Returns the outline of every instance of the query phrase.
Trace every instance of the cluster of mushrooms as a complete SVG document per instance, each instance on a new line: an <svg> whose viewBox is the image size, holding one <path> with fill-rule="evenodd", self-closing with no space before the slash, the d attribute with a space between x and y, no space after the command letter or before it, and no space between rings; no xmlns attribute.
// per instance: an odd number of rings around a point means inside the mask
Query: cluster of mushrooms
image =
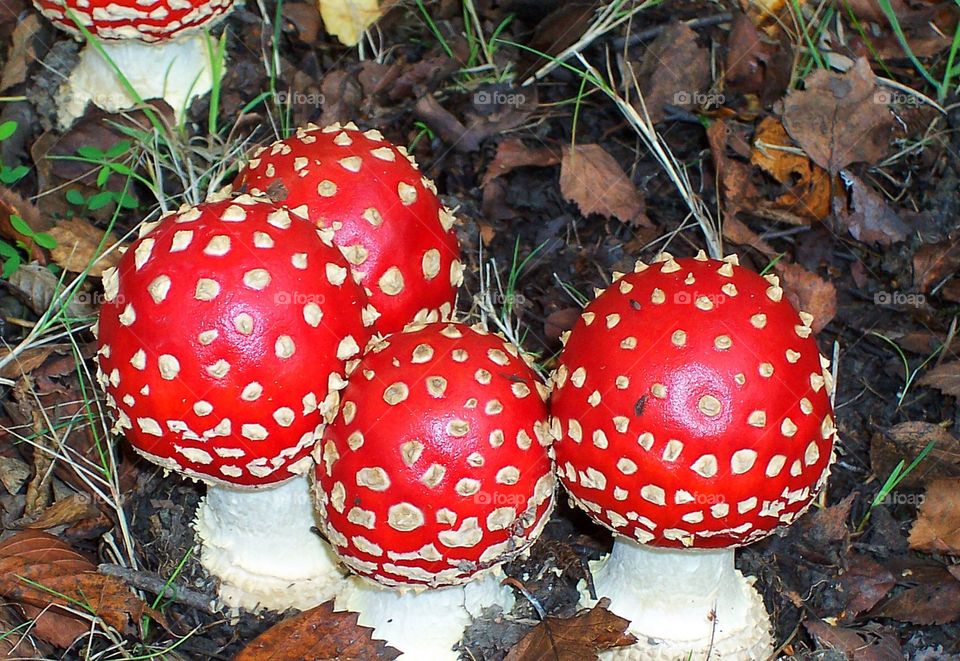
<svg viewBox="0 0 960 661"><path fill-rule="evenodd" d="M514 596L502 583L502 564L527 552L550 517L558 478L574 503L617 536L612 553L594 568L595 594L584 589L583 605L610 596L612 610L630 620L638 644L607 655L627 659L767 658L773 646L768 616L753 583L734 569L733 550L790 523L808 507L827 478L836 432L831 415L832 378L812 336L810 315L794 311L774 276L758 276L731 259L675 258L665 253L615 280L589 304L568 336L549 383L541 382L527 355L497 335L452 319L463 270L452 216L406 151L387 142L378 131L338 125L310 126L253 154L229 189L197 207L181 209L144 228L115 269L104 274L105 303L98 323L98 374L120 433L149 461L209 485L195 522L203 565L220 579L222 602L249 610L307 608L332 598L410 659L453 659L465 626L487 606L511 607Z"/></svg>

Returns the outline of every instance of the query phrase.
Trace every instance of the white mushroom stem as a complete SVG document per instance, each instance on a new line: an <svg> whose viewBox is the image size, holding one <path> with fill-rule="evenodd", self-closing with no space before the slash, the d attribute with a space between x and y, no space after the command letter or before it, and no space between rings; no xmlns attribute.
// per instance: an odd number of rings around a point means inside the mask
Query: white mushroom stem
<svg viewBox="0 0 960 661"><path fill-rule="evenodd" d="M60 91L61 97L58 107L58 120L63 128L69 127L77 118L81 117L88 102L108 112L118 112L135 107L137 102L122 83L110 62L118 68L142 100L162 98L171 106L179 122L193 99L209 92L213 83L212 57L217 57L218 43L216 39L203 33L193 33L172 40L148 43L133 39L118 41L101 40L99 44L109 61L91 44L86 45L81 52L79 62Z"/></svg>
<svg viewBox="0 0 960 661"><path fill-rule="evenodd" d="M770 622L761 597L753 586L754 577L746 578L734 567L734 549L702 550L676 550L651 547L618 537L609 556L591 565L597 597L611 598L610 610L631 622L629 630L639 641L633 646L604 653L602 659L675 661L762 660L769 658L773 650ZM584 594L586 606L595 603Z"/></svg>
<svg viewBox="0 0 960 661"><path fill-rule="evenodd" d="M365 579L352 576L345 587L336 597L335 610L359 612L359 624L374 628L374 637L382 640L403 653L399 658L409 661L456 661L461 656L452 649L462 638L464 630L486 607L497 604L506 612L513 608L514 600L512 591L499 583L505 575L497 569L462 585L416 591L400 591L378 586Z"/></svg>
<svg viewBox="0 0 960 661"><path fill-rule="evenodd" d="M329 600L344 584L344 576L331 549L311 528L316 525L309 484L306 477L297 477L277 487L244 490L210 487L198 510L195 525L201 547L200 562L209 572L220 579L220 598L225 605L249 610L297 608L303 610Z"/></svg>

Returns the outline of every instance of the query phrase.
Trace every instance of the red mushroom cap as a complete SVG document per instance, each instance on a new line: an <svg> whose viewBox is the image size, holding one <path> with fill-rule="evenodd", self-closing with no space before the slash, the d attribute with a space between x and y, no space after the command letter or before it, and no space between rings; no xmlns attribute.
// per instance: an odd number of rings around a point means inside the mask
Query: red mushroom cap
<svg viewBox="0 0 960 661"><path fill-rule="evenodd" d="M519 357L516 349L499 337L461 324L418 325L371 344L343 391L341 411L317 445L317 492L323 530L340 558L356 572L389 586L419 585L442 586L465 582L479 571L506 561L534 543L552 509L555 480L548 452L546 390L532 369Z"/></svg>
<svg viewBox="0 0 960 661"><path fill-rule="evenodd" d="M106 301L102 307L98 328L100 379L121 429L138 452L159 465L208 482L251 486L281 482L306 469L323 415L332 416L339 402L337 389L345 384L346 361L357 358L371 335L372 318L364 292L349 276L347 263L336 249L320 241L312 225L267 202L242 195L235 199L180 209L131 246L114 272L104 274Z"/></svg>
<svg viewBox="0 0 960 661"><path fill-rule="evenodd" d="M130 39L148 42L162 41L210 26L225 16L232 8L233 0L156 0L146 4L141 0L33 0L35 6L43 16L60 28L78 37L81 33L66 12L70 9L80 23L97 38L107 40L125 40Z"/></svg>
<svg viewBox="0 0 960 661"><path fill-rule="evenodd" d="M439 202L434 184L423 176L405 149L388 143L377 130L363 132L351 123L298 129L295 135L258 151L236 179L234 190L265 194L333 233L333 240L359 275L361 283L370 290L370 299L382 316L377 325L382 333L399 332L407 323L439 320L452 312L456 291L463 279L459 245L453 228L454 216Z"/></svg>
<svg viewBox="0 0 960 661"><path fill-rule="evenodd" d="M833 385L810 329L811 315L793 310L775 276L760 276L737 265L736 257L712 261L701 254L697 258L675 259L668 255L649 267L639 262L637 272L623 276L590 303L572 330L553 377L552 411L558 472L569 493L596 521L621 534L652 546L718 548L750 543L793 521L806 508L827 477L835 434L829 391Z"/></svg>

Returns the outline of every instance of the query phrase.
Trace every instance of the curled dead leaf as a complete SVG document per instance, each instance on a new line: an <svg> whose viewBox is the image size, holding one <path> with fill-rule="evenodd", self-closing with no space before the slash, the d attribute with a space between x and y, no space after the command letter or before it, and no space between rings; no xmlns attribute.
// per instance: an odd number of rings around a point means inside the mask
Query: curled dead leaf
<svg viewBox="0 0 960 661"><path fill-rule="evenodd" d="M751 163L758 166L788 190L773 201L774 208L783 211L782 218L788 222L803 223L813 220L821 220L830 214L831 184L829 174L802 154L798 154L784 127L776 118L768 117L762 120L757 128L750 158Z"/></svg>
<svg viewBox="0 0 960 661"><path fill-rule="evenodd" d="M95 616L114 629L123 632L133 623L139 623L146 614L164 627L168 626L164 617L135 596L123 582L114 577L98 574L93 564L57 537L39 531L27 530L14 535L0 544L0 592L5 598L19 603L30 617L51 617L57 619L57 627L51 629L66 628L58 634L62 641L65 632L71 635L90 630L90 618Z"/></svg>
<svg viewBox="0 0 960 661"><path fill-rule="evenodd" d="M90 266L89 274L99 278L105 269L116 266L122 256L115 250L93 261L119 240L111 235L104 242L105 232L95 227L85 220L74 219L58 222L48 233L57 240L57 244L51 252L51 257L54 262L66 270L78 273ZM99 248L102 241L103 247Z"/></svg>
<svg viewBox="0 0 960 661"><path fill-rule="evenodd" d="M554 150L547 146L529 147L517 138L509 137L499 142L494 158L488 166L481 182L481 188L485 187L494 179L504 175L517 168L529 166L545 167L555 165L560 162L560 156Z"/></svg>
<svg viewBox="0 0 960 661"><path fill-rule="evenodd" d="M564 197L578 206L584 215L598 214L608 218L616 218L625 223L653 227L644 212L644 200L615 158L597 144L564 146L561 163L560 188Z"/></svg>

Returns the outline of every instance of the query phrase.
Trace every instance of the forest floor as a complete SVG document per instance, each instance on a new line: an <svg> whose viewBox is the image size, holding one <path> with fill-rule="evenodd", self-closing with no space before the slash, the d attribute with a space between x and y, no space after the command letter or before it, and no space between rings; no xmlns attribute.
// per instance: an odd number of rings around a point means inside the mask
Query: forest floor
<svg viewBox="0 0 960 661"><path fill-rule="evenodd" d="M754 270L778 273L790 300L815 314L820 350L836 362L837 460L819 505L790 528L738 551L738 567L756 580L774 625L779 657L871 661L960 659L960 424L957 318L960 307L960 105L957 93L960 7L956 2L839 0L558 3L539 0L392 2L358 47L346 47L328 33L313 2L265 0L237 7L215 32L226 39L226 69L216 105L198 98L184 123L159 138L140 111L122 117L91 110L67 131L55 127L56 88L80 47L37 15L27 0L8 0L0 17L0 34L9 45L0 79L0 240L0 335L7 347L0 356L0 501L6 538L45 530L33 543L84 570L105 564L141 592L100 598L101 613L23 587L24 553L0 544L0 648L11 658L230 659L289 614L227 616L206 608L217 587L193 556L192 518L203 488L135 458L125 445L107 439L91 374L95 343L89 331L100 295L105 231L114 242L166 208L197 201L231 179L240 156L302 125L353 121L409 148L455 214L467 272L458 305L462 318L504 328L548 371L571 324L594 288L663 250L686 256L719 245ZM525 589L514 611L480 620L465 633L463 659L586 659L618 638L599 633L610 621L577 620L577 586L588 562L610 549L611 536L562 502L529 558L506 569ZM292 624L350 640L356 624L319 612ZM579 625L548 643L534 637L543 615ZM265 647L242 658L297 658L298 653ZM80 279L67 304L57 288ZM350 658L377 658L373 643ZM189 160L200 174L192 182L183 170ZM330 658L319 641L311 658Z"/></svg>

